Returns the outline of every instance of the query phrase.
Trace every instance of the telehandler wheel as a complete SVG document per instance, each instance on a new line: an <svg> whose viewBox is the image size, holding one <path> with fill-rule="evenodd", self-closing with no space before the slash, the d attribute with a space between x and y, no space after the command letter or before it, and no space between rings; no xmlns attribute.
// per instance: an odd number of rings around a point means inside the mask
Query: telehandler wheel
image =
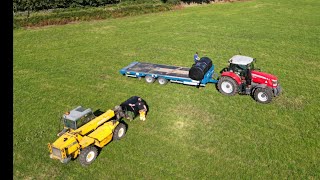
<svg viewBox="0 0 320 180"><path fill-rule="evenodd" d="M271 102L273 96L272 93L271 89L267 88L257 88L254 92L254 98L257 102L261 103L266 104Z"/></svg>
<svg viewBox="0 0 320 180"><path fill-rule="evenodd" d="M145 81L148 83L153 83L155 80L156 79L151 76L145 76Z"/></svg>
<svg viewBox="0 0 320 180"><path fill-rule="evenodd" d="M82 166L86 166L92 163L96 158L98 154L98 149L94 146L89 146L85 148L86 149L81 150L79 157L79 161Z"/></svg>
<svg viewBox="0 0 320 180"><path fill-rule="evenodd" d="M228 96L232 96L236 94L238 91L238 85L235 80L230 77L224 76L223 76L219 79L218 84L218 88L220 92L221 93Z"/></svg>
<svg viewBox="0 0 320 180"><path fill-rule="evenodd" d="M113 140L119 140L125 136L126 132L127 129L125 124L121 123L119 123L115 129L113 135Z"/></svg>
<svg viewBox="0 0 320 180"><path fill-rule="evenodd" d="M168 80L164 78L160 78L162 77L158 78L158 82L160 85L164 85L167 84Z"/></svg>
<svg viewBox="0 0 320 180"><path fill-rule="evenodd" d="M71 159L71 156L70 156L65 159L61 160L60 159L61 163L65 164L71 161L72 157Z"/></svg>

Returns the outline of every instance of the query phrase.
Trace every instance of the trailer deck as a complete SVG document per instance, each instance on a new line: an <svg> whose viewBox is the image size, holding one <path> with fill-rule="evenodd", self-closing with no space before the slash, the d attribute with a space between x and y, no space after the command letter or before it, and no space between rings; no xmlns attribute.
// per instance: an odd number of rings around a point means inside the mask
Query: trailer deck
<svg viewBox="0 0 320 180"><path fill-rule="evenodd" d="M142 62L132 62L132 63L125 67L120 70L120 73L129 77L137 77L139 78L149 76L153 77L154 79L159 78L164 78L171 82L180 83L190 85L196 85L205 86L205 84L209 82L212 83L217 83L215 82L217 81L212 79L213 69L214 71L213 66L207 73L204 79L200 81L191 79L189 76L189 72L190 68L186 67L167 65Z"/></svg>
<svg viewBox="0 0 320 180"><path fill-rule="evenodd" d="M153 74L157 74L165 76L180 77L187 78L189 79L188 75L189 71L190 68L184 67L174 66L158 64L147 63L139 62L135 62L137 63L132 63L130 67L129 65L126 69L126 71L138 73Z"/></svg>

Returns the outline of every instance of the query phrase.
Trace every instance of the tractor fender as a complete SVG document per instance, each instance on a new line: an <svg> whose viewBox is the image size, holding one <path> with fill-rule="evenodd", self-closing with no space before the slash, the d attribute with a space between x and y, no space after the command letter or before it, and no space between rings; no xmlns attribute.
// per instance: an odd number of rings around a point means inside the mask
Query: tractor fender
<svg viewBox="0 0 320 180"><path fill-rule="evenodd" d="M278 84L277 88L272 88L268 86L265 84L257 84L257 85L253 87L251 93L252 91L252 95L256 89L259 88L266 88L270 89L273 94L273 96L279 96L279 95L282 90L281 86L279 85Z"/></svg>
<svg viewBox="0 0 320 180"><path fill-rule="evenodd" d="M251 94L255 94L254 93L257 88L270 88L265 84L258 84L254 85L254 86L251 90ZM273 91L272 90L272 92L273 92Z"/></svg>
<svg viewBox="0 0 320 180"><path fill-rule="evenodd" d="M241 84L241 80L239 76L233 72L227 71L229 72L224 72L220 75L223 76L227 76L235 80L239 86Z"/></svg>
<svg viewBox="0 0 320 180"><path fill-rule="evenodd" d="M253 91L258 88L265 88L269 87L265 84L258 84L254 85L254 87L252 88L252 92Z"/></svg>

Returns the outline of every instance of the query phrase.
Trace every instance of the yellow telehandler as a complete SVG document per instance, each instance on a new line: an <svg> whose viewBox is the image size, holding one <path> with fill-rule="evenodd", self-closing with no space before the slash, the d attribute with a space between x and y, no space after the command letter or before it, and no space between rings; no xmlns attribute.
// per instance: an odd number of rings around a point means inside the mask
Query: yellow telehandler
<svg viewBox="0 0 320 180"><path fill-rule="evenodd" d="M50 158L59 160L63 163L68 163L71 159L75 159L79 156L79 161L81 165L86 166L92 163L96 158L98 154L98 149L103 147L113 140L119 140L125 136L127 128L127 124L121 119L127 114L127 110L123 112L123 108L120 106L116 106L113 110L110 109L100 115L96 117L90 108L86 108L79 106L66 113L62 116L62 120L64 127L62 131L57 134L58 138L54 143L48 143L48 147L50 152Z"/></svg>

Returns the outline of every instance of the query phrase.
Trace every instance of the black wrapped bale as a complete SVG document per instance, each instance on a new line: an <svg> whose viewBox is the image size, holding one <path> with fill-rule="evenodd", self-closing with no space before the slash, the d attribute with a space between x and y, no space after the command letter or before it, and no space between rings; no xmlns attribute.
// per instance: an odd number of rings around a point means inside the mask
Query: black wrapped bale
<svg viewBox="0 0 320 180"><path fill-rule="evenodd" d="M210 58L206 57L202 57L201 59L194 64L192 66L189 71L189 77L194 80L202 80L207 72L212 66L212 60Z"/></svg>

